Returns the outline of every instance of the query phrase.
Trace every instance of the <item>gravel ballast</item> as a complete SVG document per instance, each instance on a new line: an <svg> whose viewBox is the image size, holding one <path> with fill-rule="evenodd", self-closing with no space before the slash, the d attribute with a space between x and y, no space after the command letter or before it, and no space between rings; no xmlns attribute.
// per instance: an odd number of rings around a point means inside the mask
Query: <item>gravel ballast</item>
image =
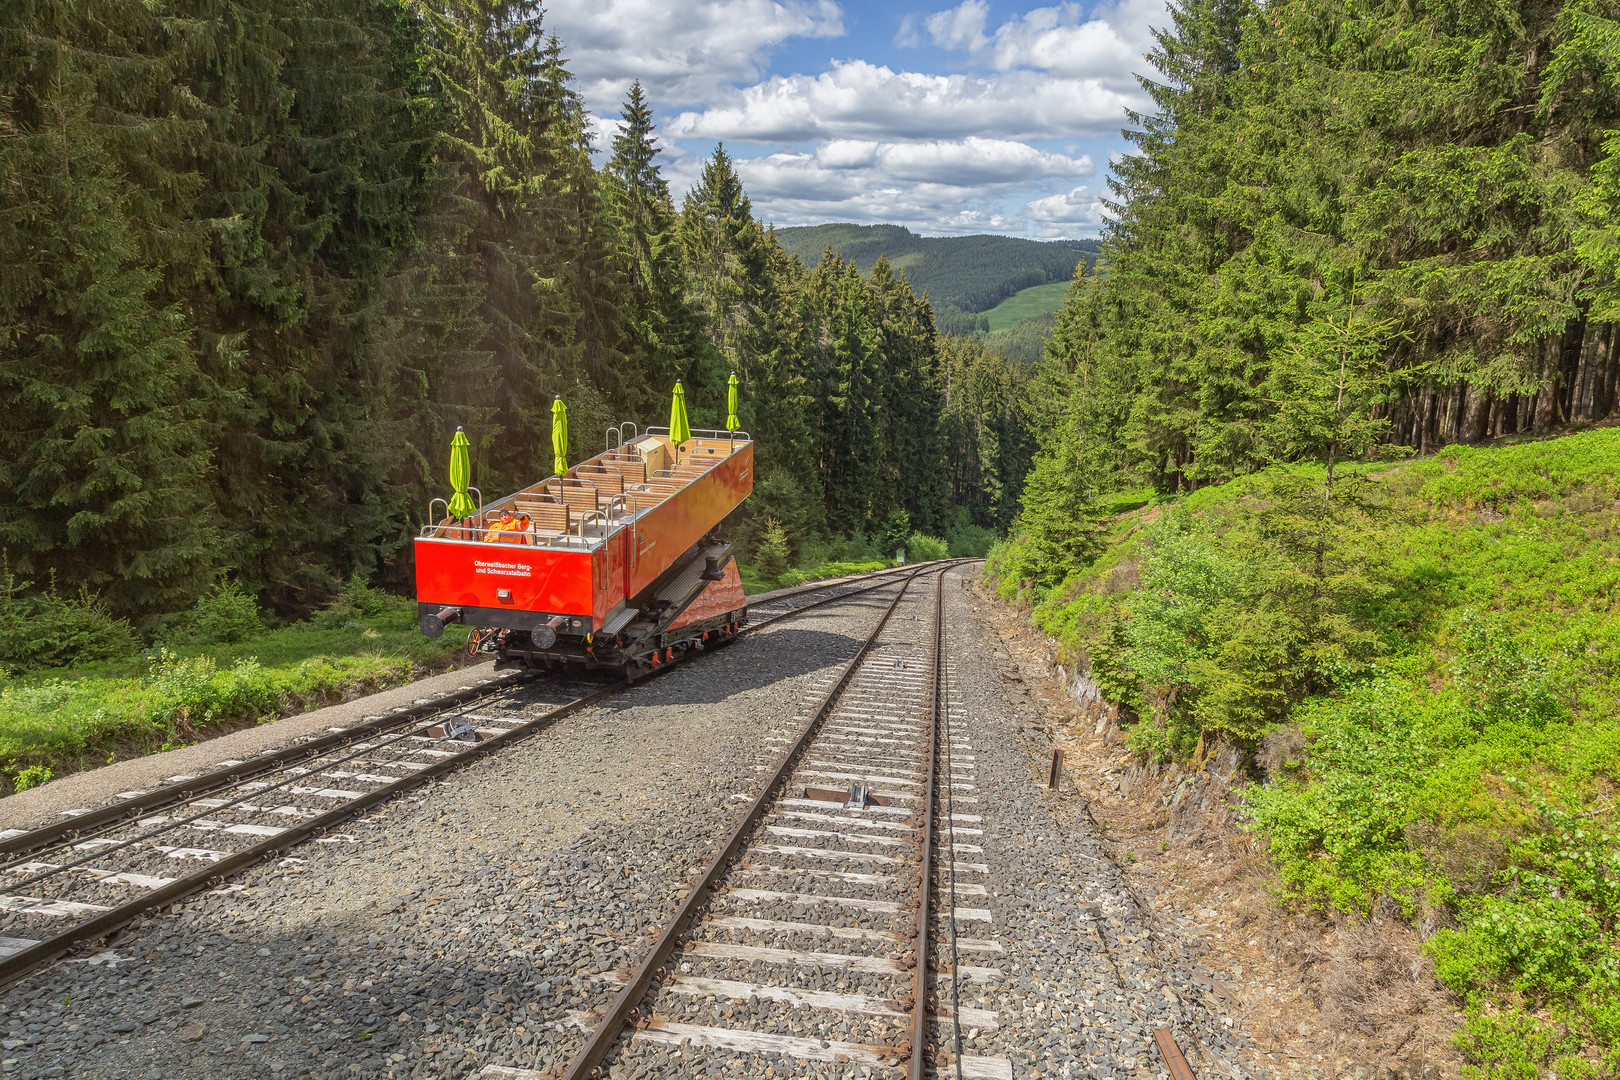
<svg viewBox="0 0 1620 1080"><path fill-rule="evenodd" d="M782 751L766 734L791 726L873 625L892 588L792 619L666 674L389 805L347 830L147 920L98 956L51 966L0 992L0 1075L175 1078L476 1076L489 1065L560 1072ZM1200 1076L1239 1075L1232 1038L1201 996L1209 977L1109 862L1077 798L1044 790L1049 739L1039 717L1008 699L958 570L946 579L949 675L957 843L983 849L955 855L990 872L956 879L984 883L988 896L957 895L957 907L988 910L989 921L958 921L960 936L997 945L1001 952L959 951L959 965L999 969L1000 976L962 984L960 1006L995 1012L996 1027L963 1024L964 1055L1011 1059L1016 1077L1160 1076L1151 1028L1169 1025ZM663 1056L669 1076L743 1075L726 1053ZM948 927L940 921L936 956L945 963L933 984L942 1014L952 1005ZM762 1002L759 1017L792 1026L792 1012ZM872 1069L816 1067L816 1076L868 1076ZM783 1058L775 1076L810 1075L813 1070ZM937 1025L936 1045L948 1052L950 1030ZM520 690L504 707L523 712ZM941 1055L940 1076L956 1075Z"/></svg>

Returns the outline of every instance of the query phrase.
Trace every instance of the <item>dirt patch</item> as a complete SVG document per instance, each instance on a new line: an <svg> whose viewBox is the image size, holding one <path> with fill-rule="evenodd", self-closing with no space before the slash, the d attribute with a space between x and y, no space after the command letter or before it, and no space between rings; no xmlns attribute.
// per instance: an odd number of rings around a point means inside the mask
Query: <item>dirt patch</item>
<svg viewBox="0 0 1620 1080"><path fill-rule="evenodd" d="M1141 900L1180 935L1197 943L1200 962L1217 976L1209 992L1258 1049L1243 1066L1259 1074L1306 1077L1391 1078L1422 1080L1459 1075L1460 1056L1452 1043L1464 1020L1458 1001L1434 978L1414 928L1386 910L1364 919L1291 908L1278 901L1279 882L1258 841L1240 829L1241 791L1258 768L1286 771L1299 750L1294 733L1283 731L1258 748L1258 763L1230 747L1213 749L1197 764L1162 766L1137 764L1124 746L1117 712L1086 679L1057 663L1056 648L1019 611L979 588L979 616L996 634L1013 667L1003 677L1044 718L1054 749L1062 751L1062 784L1104 836L1104 846ZM1456 846L1458 857L1479 858L1471 837L1431 840Z"/></svg>

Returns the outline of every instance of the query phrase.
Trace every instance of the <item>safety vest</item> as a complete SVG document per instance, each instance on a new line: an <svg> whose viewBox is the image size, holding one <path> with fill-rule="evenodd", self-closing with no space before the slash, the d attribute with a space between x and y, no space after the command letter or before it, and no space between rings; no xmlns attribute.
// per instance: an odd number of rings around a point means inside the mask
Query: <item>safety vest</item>
<svg viewBox="0 0 1620 1080"><path fill-rule="evenodd" d="M500 520L489 526L484 542L501 542L523 544L528 543L532 524L526 515L518 516L503 514Z"/></svg>

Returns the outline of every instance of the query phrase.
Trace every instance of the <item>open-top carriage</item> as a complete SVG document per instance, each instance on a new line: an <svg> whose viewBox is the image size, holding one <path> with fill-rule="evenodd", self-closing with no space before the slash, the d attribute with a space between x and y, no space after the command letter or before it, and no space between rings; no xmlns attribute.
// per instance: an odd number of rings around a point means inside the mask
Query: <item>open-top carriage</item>
<svg viewBox="0 0 1620 1080"><path fill-rule="evenodd" d="M642 433L631 423L607 430L607 447L602 453L520 491L482 506L467 501L459 518L445 500L436 500L415 546L419 623L424 634L437 638L453 622L473 627L468 648L495 655L499 665L542 666L561 662L634 670L672 661L689 649L706 647L736 632L747 620L746 602L726 530L753 487L753 441L745 431L676 431L653 427Z"/></svg>

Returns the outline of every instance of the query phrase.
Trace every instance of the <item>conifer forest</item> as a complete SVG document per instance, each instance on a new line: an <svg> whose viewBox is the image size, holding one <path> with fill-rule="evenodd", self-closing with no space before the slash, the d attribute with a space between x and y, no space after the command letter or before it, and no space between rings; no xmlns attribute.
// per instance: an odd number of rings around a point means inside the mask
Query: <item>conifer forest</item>
<svg viewBox="0 0 1620 1080"><path fill-rule="evenodd" d="M1209 848L1265 878L1266 904L1407 934L1410 962L1337 1013L1344 1029L1412 1034L1429 1021L1377 1004L1419 982L1445 998L1444 1041L1470 1079L1620 1076L1620 455L1620 0L1170 0L1138 75L1148 105L1121 118L1133 151L1110 164L1101 236L1046 245L1036 266L1009 237L938 239L895 226L824 224L783 239L754 209L735 160L719 145L689 191L671 190L649 99L635 83L603 141L538 0L7 0L0 4L0 784L18 791L114 754L119 738L169 746L177 714L261 718L317 691L258 669L278 628L349 634L372 666L380 616L417 649L410 543L446 483L451 434L467 432L476 488L506 494L550 474L552 399L565 399L574 457L599 451L609 424L661 424L680 379L695 428L721 428L732 373L759 456L736 551L752 586L857 558L988 556L971 585L1033 626L1096 744L1167 808L1228 760L1233 825ZM145 694L118 728L98 689L56 677L77 661L101 661ZM221 697L204 710L161 697L189 662ZM1035 303L1040 315L991 330L996 305ZM895 264L932 253L933 296ZM1121 867L1171 850L1169 831L1123 856ZM421 674L402 651L387 679ZM365 681L344 667L319 692ZM805 257L807 235L842 241Z"/></svg>
<svg viewBox="0 0 1620 1080"><path fill-rule="evenodd" d="M460 425L473 441L475 484L487 492L512 490L549 473L550 402L564 395L576 455L597 451L610 422L662 423L674 381L685 380L694 427L720 427L730 372L742 380L742 422L761 446L752 529L779 520L794 548L819 537L1006 527L1032 446L1014 406L1023 374L976 345L945 346L926 301L882 260L865 274L833 254L808 267L785 254L751 204L722 146L690 193L672 193L661 173L651 111L637 85L610 146L597 147L565 53L533 0L188 0L159 8L132 0L22 0L0 12L0 408L0 535L13 585L80 595L139 625L192 607L222 572L284 617L307 615L353 575L402 588L410 577L408 541L444 484L450 434Z"/></svg>

